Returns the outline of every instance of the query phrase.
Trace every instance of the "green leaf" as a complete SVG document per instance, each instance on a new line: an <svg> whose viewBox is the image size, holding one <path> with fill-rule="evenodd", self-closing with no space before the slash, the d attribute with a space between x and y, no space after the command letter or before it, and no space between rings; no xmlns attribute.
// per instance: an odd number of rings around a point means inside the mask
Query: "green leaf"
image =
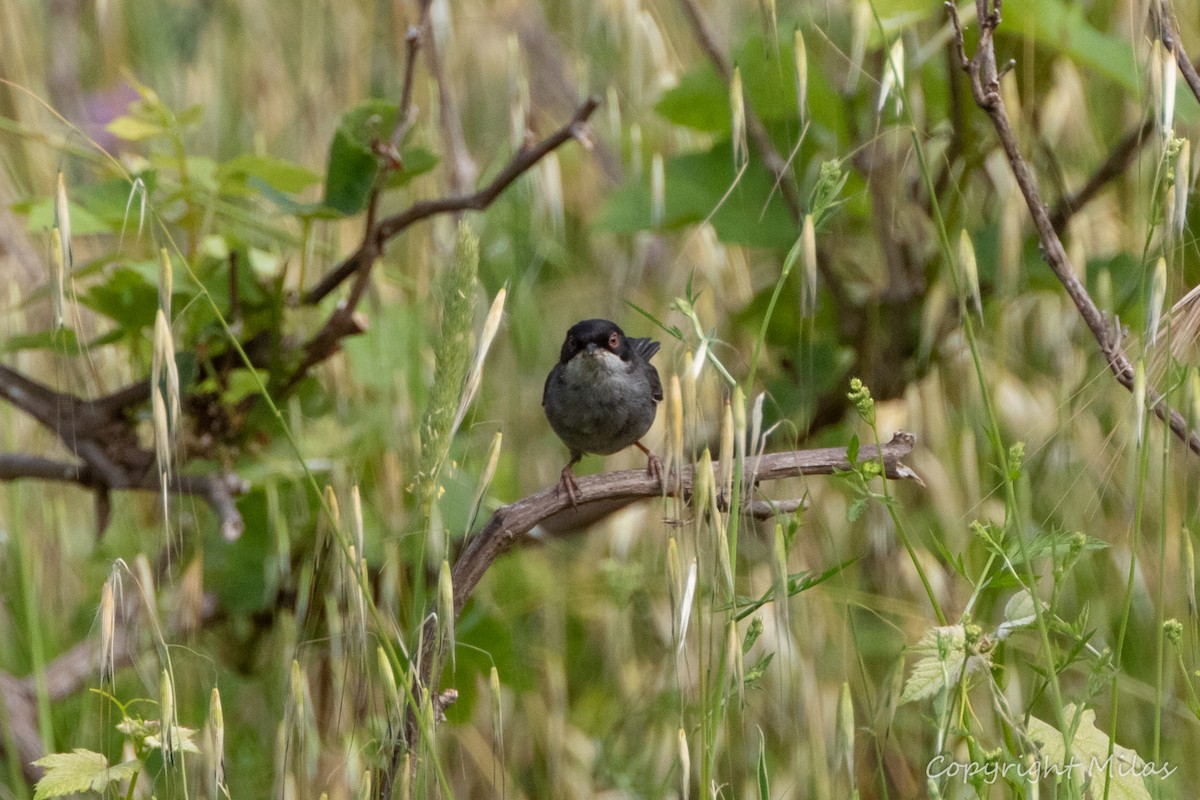
<svg viewBox="0 0 1200 800"><path fill-rule="evenodd" d="M1136 751L1112 743L1112 758L1109 762L1110 738L1095 726L1095 710L1086 708L1080 715L1079 723L1071 742L1072 759L1069 771L1065 761L1066 751L1063 734L1053 726L1035 717L1031 717L1028 727L1029 738L1040 745L1040 752L1034 755L1047 760L1051 766L1060 766L1062 776L1074 772L1080 782L1093 788L1088 797L1107 797L1114 800L1151 800L1142 777L1149 767L1138 755ZM1077 709L1073 703L1063 707L1062 715L1065 720L1073 720ZM1106 782L1106 769L1112 773Z"/></svg>
<svg viewBox="0 0 1200 800"><path fill-rule="evenodd" d="M23 350L38 349L51 350L72 356L81 354L82 350L74 330L66 328L56 331L50 330L10 336L0 340L0 352L17 352Z"/></svg>
<svg viewBox="0 0 1200 800"><path fill-rule="evenodd" d="M856 562L858 558L852 558L839 563L819 573L804 571L790 574L787 578L787 596L790 597L808 590L828 580ZM740 610L734 619L741 621L776 597L775 588L767 589L756 601L739 595L736 605ZM757 630L752 622L751 628L747 633L748 644L744 644L744 651L748 650L761 632L761 623Z"/></svg>
<svg viewBox="0 0 1200 800"><path fill-rule="evenodd" d="M801 233L775 185L773 175L756 161L751 161L739 179L733 163L730 140L722 140L707 151L673 157L665 161L665 203L663 228L673 229L710 219L720 239L725 242L787 251ZM652 229L650 186L648 175L640 183L624 185L610 197L601 210L597 223L599 227L612 232L631 233Z"/></svg>
<svg viewBox="0 0 1200 800"><path fill-rule="evenodd" d="M366 205L380 168L379 158L373 150L373 143L387 140L395 123L397 105L380 100L370 100L344 114L331 142L325 185L324 205L334 209L348 216L362 211Z"/></svg>
<svg viewBox="0 0 1200 800"><path fill-rule="evenodd" d="M143 767L140 761L132 760L110 767L106 758L102 754L77 747L72 753L52 754L32 762L47 772L36 784L34 800L59 797L87 791L104 792L112 783L130 779Z"/></svg>
<svg viewBox="0 0 1200 800"><path fill-rule="evenodd" d="M1013 631L1030 627L1036 622L1036 616L1033 598L1027 590L1021 590L1011 596L1005 606L1004 615L1004 620L998 628L995 635L998 640L1002 640L1008 637ZM1042 603L1044 609L1046 604Z"/></svg>
<svg viewBox="0 0 1200 800"><path fill-rule="evenodd" d="M49 197L13 206L18 212L26 214L26 228L32 232L50 231L54 226L54 197ZM111 225L105 222L76 202L68 200L72 237L98 233L107 233L112 230Z"/></svg>
<svg viewBox="0 0 1200 800"><path fill-rule="evenodd" d="M424 148L418 147L406 148L401 153L401 161L403 167L395 170L390 173L384 187L391 189L405 186L413 179L432 170L439 163L440 159L438 155Z"/></svg>
<svg viewBox="0 0 1200 800"><path fill-rule="evenodd" d="M173 750L197 754L201 752L194 740L197 730L181 726L173 725L170 729L172 734ZM160 735L157 731L146 736L143 742L148 748L161 749L163 745Z"/></svg>
<svg viewBox="0 0 1200 800"><path fill-rule="evenodd" d="M1005 548L1008 559L1015 565L1025 564L1027 560L1049 557L1057 561L1062 559L1070 552L1077 533L1063 530L1054 530L1036 535L1032 540L1023 544L1014 540L1008 543ZM1085 536L1082 547L1082 552L1091 552L1106 549L1109 545L1100 539Z"/></svg>
<svg viewBox="0 0 1200 800"><path fill-rule="evenodd" d="M766 747L765 736L760 733L760 746L757 763L757 787L760 800L770 800L769 776L766 759Z"/></svg>
<svg viewBox="0 0 1200 800"><path fill-rule="evenodd" d="M727 89L723 82L709 65L684 75L676 86L665 92L654 110L673 123L705 132L726 133L730 130L731 120Z"/></svg>
<svg viewBox="0 0 1200 800"><path fill-rule="evenodd" d="M116 270L105 281L90 288L80 299L88 307L110 318L127 330L137 330L152 326L158 306L158 287L132 268L123 267Z"/></svg>
<svg viewBox="0 0 1200 800"><path fill-rule="evenodd" d="M228 387L223 394L223 401L230 405L235 404L247 397L259 393L259 384L250 370L240 368L231 371L228 376ZM269 373L265 370L255 370L259 379L265 383L269 378Z"/></svg>
<svg viewBox="0 0 1200 800"><path fill-rule="evenodd" d="M1136 62L1132 46L1127 40L1101 32L1088 21L1084 6L1059 0L1012 0L1004 2L1004 24L999 31L1028 37L1053 51L1069 56L1074 62L1110 79L1136 97L1143 91L1143 75Z"/></svg>
<svg viewBox="0 0 1200 800"><path fill-rule="evenodd" d="M282 192L298 192L320 181L321 177L307 168L293 162L269 156L247 154L236 157L220 165L217 170L217 178L221 185L222 191L247 191L249 178L256 178L272 188Z"/></svg>
<svg viewBox="0 0 1200 800"><path fill-rule="evenodd" d="M868 502L866 498L861 497L854 500L847 509L847 520L852 523L858 521L867 508Z"/></svg>
<svg viewBox="0 0 1200 800"><path fill-rule="evenodd" d="M905 703L930 697L957 684L960 679L989 667L990 662L985 655L972 654L968 661L965 650L967 638L962 624L950 626L936 627L926 632L912 651L923 656L916 663L903 691L900 702Z"/></svg>

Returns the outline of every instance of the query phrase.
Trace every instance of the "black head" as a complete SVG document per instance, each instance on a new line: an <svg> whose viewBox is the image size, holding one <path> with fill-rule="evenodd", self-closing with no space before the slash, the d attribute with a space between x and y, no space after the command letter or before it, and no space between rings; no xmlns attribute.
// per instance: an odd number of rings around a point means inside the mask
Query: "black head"
<svg viewBox="0 0 1200 800"><path fill-rule="evenodd" d="M570 328L560 351L560 363L566 363L577 354L588 350L590 345L599 350L606 350L614 353L624 360L629 360L631 350L624 333L615 323L602 319L591 319L579 322Z"/></svg>

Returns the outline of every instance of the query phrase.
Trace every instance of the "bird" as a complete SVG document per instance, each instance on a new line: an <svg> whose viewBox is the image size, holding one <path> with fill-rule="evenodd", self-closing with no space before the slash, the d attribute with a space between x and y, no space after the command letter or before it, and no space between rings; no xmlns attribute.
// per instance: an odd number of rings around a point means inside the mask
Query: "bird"
<svg viewBox="0 0 1200 800"><path fill-rule="evenodd" d="M558 363L551 369L544 386L542 405L551 427L570 451L570 460L561 472L560 487L573 505L577 505L579 490L571 468L587 453L609 455L633 445L648 457L647 473L662 482L662 460L640 442L653 423L663 391L658 372L650 361L660 348L660 343L649 338L627 337L620 327L607 319L588 319L577 323L568 330L561 349Z"/></svg>

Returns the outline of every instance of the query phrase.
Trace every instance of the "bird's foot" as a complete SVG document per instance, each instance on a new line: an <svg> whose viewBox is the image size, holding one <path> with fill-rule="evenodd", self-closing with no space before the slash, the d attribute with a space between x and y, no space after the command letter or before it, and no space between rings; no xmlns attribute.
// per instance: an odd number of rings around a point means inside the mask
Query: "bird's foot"
<svg viewBox="0 0 1200 800"><path fill-rule="evenodd" d="M572 507L577 507L579 495L579 488L572 471L571 465L567 465L561 472L559 487L567 496L571 503Z"/></svg>
<svg viewBox="0 0 1200 800"><path fill-rule="evenodd" d="M647 475L658 482L660 490L666 491L666 482L664 476L664 470L662 461L656 454L651 451L647 451L648 462L647 463Z"/></svg>

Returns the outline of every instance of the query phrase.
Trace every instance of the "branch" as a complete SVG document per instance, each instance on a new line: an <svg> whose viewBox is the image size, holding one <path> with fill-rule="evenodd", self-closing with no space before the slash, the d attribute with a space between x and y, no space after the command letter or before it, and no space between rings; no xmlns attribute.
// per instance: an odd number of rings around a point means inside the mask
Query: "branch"
<svg viewBox="0 0 1200 800"><path fill-rule="evenodd" d="M98 493L97 503L107 504L107 493L111 490L138 490L161 492L162 486L157 470L144 471L138 476L114 466L115 474L101 475L87 464L70 463L27 454L0 454L0 482L30 479L77 484ZM167 489L170 493L200 497L210 506L217 518L223 537L230 541L237 539L244 530L244 522L236 506L235 495L243 494L250 489L246 481L232 473L202 475L190 474L175 474L168 480ZM106 514L101 513L98 527L102 533L107 523Z"/></svg>
<svg viewBox="0 0 1200 800"><path fill-rule="evenodd" d="M1150 134L1154 131L1155 123L1153 116L1147 116L1137 128L1128 132L1113 149L1106 159L1081 188L1074 193L1061 198L1050 214L1050 222L1055 231L1061 234L1072 217L1097 195L1107 184L1119 177L1128 169L1144 145L1151 140Z"/></svg>
<svg viewBox="0 0 1200 800"><path fill-rule="evenodd" d="M1181 74L1196 100L1200 103L1200 78L1195 67L1183 49L1179 33L1178 21L1170 4L1164 0L1157 10L1160 40L1174 56Z"/></svg>
<svg viewBox="0 0 1200 800"><path fill-rule="evenodd" d="M997 134L1016 181L1024 197L1039 237L1043 258L1065 289L1097 342L1109 368L1120 384L1132 392L1134 388L1134 366L1120 345L1119 333L1112 329L1078 277L1042 200L1032 170L1022 155L999 90L1000 77L997 69L993 35L1001 20L999 0L976 0L977 18L980 22L979 44L975 53L970 59L966 56L963 30L953 1L946 3L962 65L970 77L974 99L979 107L986 112ZM1155 388L1146 387L1146 402L1179 440L1195 453L1200 454L1200 436L1190 429L1185 417L1167 403L1164 395Z"/></svg>
<svg viewBox="0 0 1200 800"><path fill-rule="evenodd" d="M570 120L547 138L531 147L521 149L489 184L475 193L418 202L403 211L380 220L367 234L363 246L332 271L305 295L304 303L312 305L318 303L360 268L367 268L386 242L417 222L439 214L471 210L484 210L512 183L549 153L574 138L586 142L584 125L598 106L598 100L590 98L578 107Z"/></svg>
<svg viewBox="0 0 1200 800"><path fill-rule="evenodd" d="M599 519L594 509L598 505L606 515L637 500L664 496L662 485L644 470L628 470L578 478L577 506L573 506L557 484L497 510L486 525L468 541L452 568L454 613L457 618L485 572L500 555L516 546L538 541L527 535L536 527L554 536L574 531ZM807 475L826 475L852 469L844 447L774 453L746 460L743 471L755 483ZM920 480L916 473L901 461L914 449L914 435L900 431L883 447L863 446L859 453L858 463L881 459L888 478ZM442 662L436 619L430 616L423 630L416 689L427 688L430 697L439 696L433 678ZM382 796L387 798L402 766L403 752L415 752L419 731L412 708L406 718L405 739L394 743L388 772L382 776ZM693 489L693 467L688 465L670 482L688 499ZM764 512L758 502L750 504L752 516ZM798 507L797 501L783 501L779 506Z"/></svg>

